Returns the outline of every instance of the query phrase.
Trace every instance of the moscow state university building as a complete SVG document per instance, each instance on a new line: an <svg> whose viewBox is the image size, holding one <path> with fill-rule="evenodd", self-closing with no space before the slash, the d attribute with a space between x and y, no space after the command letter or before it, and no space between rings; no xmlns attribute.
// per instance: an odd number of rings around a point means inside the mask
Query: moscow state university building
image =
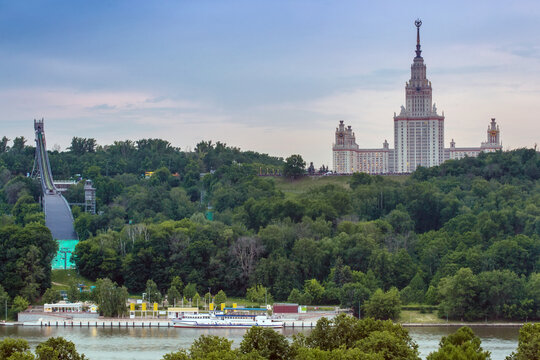
<svg viewBox="0 0 540 360"><path fill-rule="evenodd" d="M450 159L459 159L466 156L474 157L483 152L491 152L502 149L499 128L493 118L488 126L486 142L482 142L480 147L456 148L453 138L449 148L444 148L444 114L438 114L436 106L432 101L432 86L426 75L426 66L421 55L420 36L421 20L415 22L417 30L417 36L416 55L411 66L411 77L405 87L406 101L399 114L394 114L394 149L390 149L386 139L380 149L360 149L356 142L355 135L350 125L346 127L342 120L335 131L335 142L333 146L333 170L337 173L346 173L362 172L373 174L406 173L413 172L418 166L429 167L436 166Z"/></svg>

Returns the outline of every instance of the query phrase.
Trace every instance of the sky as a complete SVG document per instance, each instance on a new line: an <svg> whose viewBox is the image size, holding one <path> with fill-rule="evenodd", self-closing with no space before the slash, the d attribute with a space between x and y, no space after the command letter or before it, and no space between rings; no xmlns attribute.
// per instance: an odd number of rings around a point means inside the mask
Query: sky
<svg viewBox="0 0 540 360"><path fill-rule="evenodd" d="M300 153L306 161L332 166L332 147L335 129L340 120L353 127L360 148L379 148L386 138L393 148L393 117L405 100L404 84L409 78L416 42L415 18L422 19L421 35L422 53L433 88L433 100L445 115L445 146L453 138L458 146L479 146L486 138L486 130L492 116L498 120L504 149L534 147L540 138L540 1L332 1L304 0L82 1L0 1L0 136L24 136L33 143L33 118L44 118L48 146L66 150L73 136L95 138L100 145L111 144L114 140L161 138L184 150L191 150L202 140L220 141L232 146L284 157Z"/></svg>

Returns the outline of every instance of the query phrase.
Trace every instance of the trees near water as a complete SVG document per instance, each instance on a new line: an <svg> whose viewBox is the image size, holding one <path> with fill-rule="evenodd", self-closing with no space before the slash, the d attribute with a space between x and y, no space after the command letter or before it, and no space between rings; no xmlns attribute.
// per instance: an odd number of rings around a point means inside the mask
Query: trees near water
<svg viewBox="0 0 540 360"><path fill-rule="evenodd" d="M124 315L127 311L126 305L128 297L128 293L126 287L118 287L117 284L106 278L107 279L98 279L96 283L96 287L93 291L93 298L97 303L99 308L100 314L106 317L114 317Z"/></svg>
<svg viewBox="0 0 540 360"><path fill-rule="evenodd" d="M491 360L490 351L484 351L481 346L481 341L473 332L469 327L462 327L452 334L442 338L439 344L439 350L433 352L428 355L427 360L445 360L449 359L458 360Z"/></svg>
<svg viewBox="0 0 540 360"><path fill-rule="evenodd" d="M77 360L83 360L87 359L84 354L79 354L77 351L74 343L65 339L61 337L52 337L47 340L37 345L35 351L37 360L58 360L62 359Z"/></svg>
<svg viewBox="0 0 540 360"><path fill-rule="evenodd" d="M59 291L50 288L45 291L45 292L42 297L42 302L47 304L51 304L56 303L62 300L62 297Z"/></svg>
<svg viewBox="0 0 540 360"><path fill-rule="evenodd" d="M35 355L30 351L30 347L28 343L25 339L16 339L7 337L0 342L0 359L7 360L79 360L83 360L87 359L84 354L81 354L77 351L74 343L61 337L52 337L38 344L35 350Z"/></svg>
<svg viewBox="0 0 540 360"><path fill-rule="evenodd" d="M11 338L7 337L0 341L0 359L11 360L20 360L18 359L26 360L30 360L34 359L34 355L30 351L30 347L28 343L25 339L19 339Z"/></svg>
<svg viewBox="0 0 540 360"><path fill-rule="evenodd" d="M202 335L189 349L165 355L163 360L194 359L270 359L274 360L299 359L358 359L381 360L419 360L417 346L412 340L405 329L388 321L383 321L370 319L358 320L342 314L331 320L324 318L318 321L316 326L309 335L297 334L291 344L281 333L269 328L253 327L246 332L240 345L237 349L231 349L232 342L223 338Z"/></svg>
<svg viewBox="0 0 540 360"><path fill-rule="evenodd" d="M330 358L329 355L341 355L345 358L392 359L419 359L417 345L410 337L406 329L389 321L376 320L369 318L358 320L342 314L331 320L324 318L318 321L316 326L310 334L305 337L301 334L296 337L292 346L298 353L303 354L301 358L319 358L317 356L324 356L321 358Z"/></svg>
<svg viewBox="0 0 540 360"><path fill-rule="evenodd" d="M268 303L272 303L273 302L273 298L271 293L269 292L267 288L259 284L257 284L247 289L246 293L246 297L249 301L260 304Z"/></svg>
<svg viewBox="0 0 540 360"><path fill-rule="evenodd" d="M56 253L57 244L52 238L50 231L43 225L32 221L24 226L12 224L4 226L0 226L0 242L2 246L0 253L0 282L11 298L19 295L32 302L36 300L50 286L51 262Z"/></svg>
<svg viewBox="0 0 540 360"><path fill-rule="evenodd" d="M256 327L251 327L245 334L239 348L239 352L245 355L252 354L265 359L285 360L291 358L291 349L287 340L283 335L270 328Z"/></svg>
<svg viewBox="0 0 540 360"><path fill-rule="evenodd" d="M508 360L536 360L540 359L540 323L526 323L520 330L519 335L518 346L516 351L506 358Z"/></svg>
<svg viewBox="0 0 540 360"><path fill-rule="evenodd" d="M226 293L222 290L219 290L217 294L215 295L214 300L214 301L216 305L223 304L227 301L227 297Z"/></svg>
<svg viewBox="0 0 540 360"><path fill-rule="evenodd" d="M149 279L146 283L146 287L145 291L146 295L146 300L152 303L160 303L162 300L162 295L158 288L156 283L153 280Z"/></svg>
<svg viewBox="0 0 540 360"><path fill-rule="evenodd" d="M365 316L372 317L376 319L389 320L387 319L397 320L401 311L401 302L398 290L394 287L385 293L381 289L377 289L365 303L363 307Z"/></svg>
<svg viewBox="0 0 540 360"><path fill-rule="evenodd" d="M439 281L438 292L441 302L439 309L439 315L443 317L447 316L452 319L463 320L499 319L503 318L510 319L525 319L537 317L536 307L538 288L538 274L531 274L530 278L519 277L513 272L509 270L498 270L483 272L475 275L470 268L460 268L455 275L443 278Z"/></svg>

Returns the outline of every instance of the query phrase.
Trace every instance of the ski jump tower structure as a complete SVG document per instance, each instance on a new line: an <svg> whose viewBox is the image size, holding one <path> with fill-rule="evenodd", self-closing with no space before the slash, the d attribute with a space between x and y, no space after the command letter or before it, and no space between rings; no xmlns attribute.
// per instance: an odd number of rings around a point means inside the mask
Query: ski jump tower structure
<svg viewBox="0 0 540 360"><path fill-rule="evenodd" d="M45 221L46 225L50 230L54 239L58 242L59 248L56 256L52 263L52 269L60 269L73 268L74 264L72 262L71 255L78 241L78 237L74 229L72 212L68 203L54 184L48 154L46 148L46 144L43 119L34 121L36 148L34 168L33 172L40 181L43 195L43 208L45 215Z"/></svg>

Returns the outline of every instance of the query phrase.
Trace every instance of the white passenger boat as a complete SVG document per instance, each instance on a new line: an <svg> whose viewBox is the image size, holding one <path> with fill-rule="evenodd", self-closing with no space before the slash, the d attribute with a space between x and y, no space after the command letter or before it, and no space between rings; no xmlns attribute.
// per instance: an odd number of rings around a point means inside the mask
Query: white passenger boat
<svg viewBox="0 0 540 360"><path fill-rule="evenodd" d="M283 322L279 321L275 321L268 317L263 315L231 315L210 313L208 314L201 314L185 315L173 320L172 321L174 327L183 328L206 328L241 329L250 328L254 326L273 328L283 328Z"/></svg>

